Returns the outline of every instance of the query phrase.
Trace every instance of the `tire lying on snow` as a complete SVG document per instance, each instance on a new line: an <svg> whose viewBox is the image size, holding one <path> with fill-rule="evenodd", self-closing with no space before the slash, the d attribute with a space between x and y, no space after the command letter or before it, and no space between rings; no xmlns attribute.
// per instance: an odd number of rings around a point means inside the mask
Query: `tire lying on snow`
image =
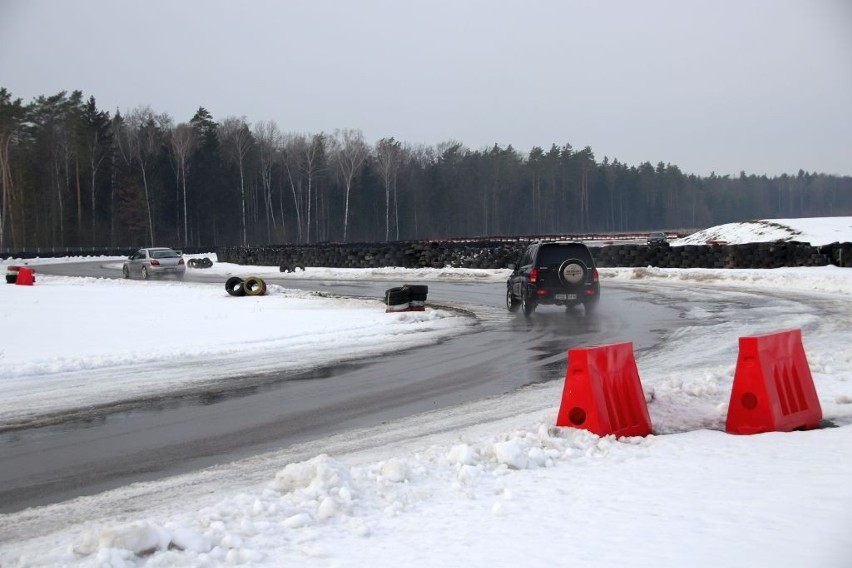
<svg viewBox="0 0 852 568"><path fill-rule="evenodd" d="M246 290L243 279L235 276L230 278L226 281L225 288L229 295L239 297L246 295Z"/></svg>
<svg viewBox="0 0 852 568"><path fill-rule="evenodd" d="M250 276L243 282L243 287L246 295L251 296L261 296L265 294L267 290L266 282L257 276Z"/></svg>

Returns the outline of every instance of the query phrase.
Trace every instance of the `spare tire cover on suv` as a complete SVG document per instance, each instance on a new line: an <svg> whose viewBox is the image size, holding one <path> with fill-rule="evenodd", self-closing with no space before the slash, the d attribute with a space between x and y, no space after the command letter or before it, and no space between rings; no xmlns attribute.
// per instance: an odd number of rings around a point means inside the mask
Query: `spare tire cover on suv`
<svg viewBox="0 0 852 568"><path fill-rule="evenodd" d="M563 262L558 269L558 274L561 281L567 285L575 285L584 281L586 269L584 263L576 259L570 259Z"/></svg>

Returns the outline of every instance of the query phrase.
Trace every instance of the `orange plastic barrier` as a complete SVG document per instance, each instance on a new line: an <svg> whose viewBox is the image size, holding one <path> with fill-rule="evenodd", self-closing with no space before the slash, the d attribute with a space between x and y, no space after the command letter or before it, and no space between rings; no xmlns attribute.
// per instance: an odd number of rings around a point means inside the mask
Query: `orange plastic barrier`
<svg viewBox="0 0 852 568"><path fill-rule="evenodd" d="M601 436L612 435L619 437L649 435L652 430L648 410L633 353L632 342L621 343L568 350L568 364L561 403L557 418L557 426L581 428Z"/></svg>
<svg viewBox="0 0 852 568"><path fill-rule="evenodd" d="M19 267L17 278L15 283L18 285L27 285L31 286L34 282L33 272L31 269L24 267Z"/></svg>
<svg viewBox="0 0 852 568"><path fill-rule="evenodd" d="M726 432L734 434L751 434L775 431L787 432L799 429L813 429L818 427L822 417L822 412L802 343L801 330L796 329L755 336L739 338L739 352L726 423Z"/></svg>

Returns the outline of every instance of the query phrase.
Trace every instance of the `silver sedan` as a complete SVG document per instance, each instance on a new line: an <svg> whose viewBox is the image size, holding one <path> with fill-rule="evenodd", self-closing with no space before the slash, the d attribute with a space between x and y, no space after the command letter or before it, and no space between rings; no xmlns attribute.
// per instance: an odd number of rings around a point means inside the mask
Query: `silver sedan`
<svg viewBox="0 0 852 568"><path fill-rule="evenodd" d="M152 276L172 275L182 279L186 270L186 265L181 253L170 248L146 248L140 249L129 257L123 264L122 271L125 278L137 275L146 280Z"/></svg>

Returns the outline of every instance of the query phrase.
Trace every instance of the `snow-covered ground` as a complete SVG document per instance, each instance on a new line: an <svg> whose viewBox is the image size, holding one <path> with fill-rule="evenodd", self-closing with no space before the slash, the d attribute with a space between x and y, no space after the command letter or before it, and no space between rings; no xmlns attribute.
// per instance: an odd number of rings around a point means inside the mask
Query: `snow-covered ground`
<svg viewBox="0 0 852 568"><path fill-rule="evenodd" d="M603 269L603 284L665 289L688 323L667 338L665 349L648 352L637 360L656 435L620 441L554 425L563 386L559 379L504 396L337 436L195 473L128 487L0 517L0 566L440 566L852 566L852 305L852 270L827 267L767 270ZM154 392L198 387L182 365L214 358L224 368L251 359L262 370L284 361L291 368L370 354L379 345L402 349L470 330L472 319L448 310L386 314L380 301L329 298L273 285L264 298L232 298L220 286L39 276L35 287L0 286L2 424L85 401L91 404ZM733 436L722 432L736 359L736 337L791 327L802 328L805 347L825 418L838 427L802 432ZM381 278L397 282L443 279L503 281L506 271L404 270L349 271L312 269L286 278ZM848 217L833 221L787 220L798 240L817 244L852 240ZM211 269L223 274L279 274L276 269L217 264ZM726 311L707 313L701 300L724 294L734 300ZM744 308L754 296L773 296L772 308L754 314ZM152 382L152 373L115 373L149 366L177 369ZM735 236L719 232L717 238L734 242Z"/></svg>

